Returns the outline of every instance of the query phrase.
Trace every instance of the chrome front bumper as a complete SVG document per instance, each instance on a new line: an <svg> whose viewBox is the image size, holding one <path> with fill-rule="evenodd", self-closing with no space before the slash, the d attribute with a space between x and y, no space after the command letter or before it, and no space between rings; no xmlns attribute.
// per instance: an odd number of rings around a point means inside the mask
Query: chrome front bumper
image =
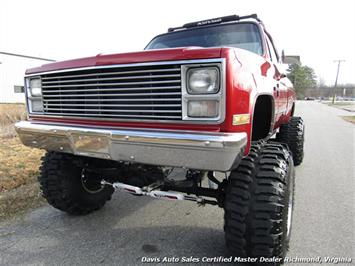
<svg viewBox="0 0 355 266"><path fill-rule="evenodd" d="M24 145L54 151L64 152L79 155L99 158L148 164L166 166L184 167L192 169L223 171L229 171L238 163L243 154L247 141L247 137L246 133L231 133L180 131L139 129L123 129L91 128L68 125L61 125L43 124L27 121L22 121L15 124L17 133Z"/></svg>

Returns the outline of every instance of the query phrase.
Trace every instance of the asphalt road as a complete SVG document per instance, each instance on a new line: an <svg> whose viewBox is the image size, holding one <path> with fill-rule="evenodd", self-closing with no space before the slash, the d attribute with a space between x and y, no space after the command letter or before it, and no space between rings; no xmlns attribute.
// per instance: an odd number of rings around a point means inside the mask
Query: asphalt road
<svg viewBox="0 0 355 266"><path fill-rule="evenodd" d="M213 206L199 207L189 202L171 202L142 197L136 197L126 194L116 193L111 201L101 210L84 217L75 217L67 215L48 206L41 207L14 221L0 224L0 265L7 265L140 265L144 257L163 259L165 257L173 258L192 257L196 258L222 256L226 254L224 250L223 210ZM298 102L296 113L304 118L306 125L305 159L303 164L296 168L296 190L294 220L291 244L288 257L351 257L355 260L354 247L354 212L355 200L354 196L355 182L354 170L355 136L355 125L341 120L340 115L349 115L349 113L315 102ZM291 265L300 265L298 262Z"/></svg>

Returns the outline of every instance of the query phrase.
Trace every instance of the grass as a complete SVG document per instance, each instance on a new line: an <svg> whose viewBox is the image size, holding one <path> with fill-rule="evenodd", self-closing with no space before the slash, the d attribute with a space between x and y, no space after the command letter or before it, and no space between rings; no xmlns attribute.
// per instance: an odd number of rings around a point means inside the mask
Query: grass
<svg viewBox="0 0 355 266"><path fill-rule="evenodd" d="M343 116L343 119L347 121L355 124L355 116Z"/></svg>
<svg viewBox="0 0 355 266"><path fill-rule="evenodd" d="M16 136L14 128L14 123L21 120L26 120L27 116L26 109L24 104L0 104L0 137L12 137Z"/></svg>
<svg viewBox="0 0 355 266"><path fill-rule="evenodd" d="M0 126L12 124L17 121L26 119L27 115L26 110L26 108L24 104L0 104Z"/></svg>
<svg viewBox="0 0 355 266"><path fill-rule="evenodd" d="M44 153L44 151L27 147L22 144L16 134L14 128L14 123L27 117L24 104L0 104L0 220L7 218L19 212L23 211L36 204L42 201L40 195L39 188L36 179L39 172L40 160Z"/></svg>
<svg viewBox="0 0 355 266"><path fill-rule="evenodd" d="M20 141L18 137L13 137L11 138L1 138L0 149L0 193L6 191L11 190L25 184L31 183L35 182L36 177L38 174L40 159L43 155L43 151L38 149L34 149L24 146Z"/></svg>

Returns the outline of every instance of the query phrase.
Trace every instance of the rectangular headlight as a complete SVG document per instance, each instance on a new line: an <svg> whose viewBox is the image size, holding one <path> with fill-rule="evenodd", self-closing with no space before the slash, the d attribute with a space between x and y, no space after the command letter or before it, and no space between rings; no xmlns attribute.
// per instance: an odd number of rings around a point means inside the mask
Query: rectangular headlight
<svg viewBox="0 0 355 266"><path fill-rule="evenodd" d="M225 89L226 83L225 78L226 72L225 59L210 59L208 60L204 60L192 61L188 64L182 64L181 69L182 109L182 120L198 123L215 124L221 123L225 118Z"/></svg>
<svg viewBox="0 0 355 266"><path fill-rule="evenodd" d="M190 94L216 94L219 90L220 84L219 69L216 67L203 67L199 68L190 68L187 72L187 92Z"/></svg>
<svg viewBox="0 0 355 266"><path fill-rule="evenodd" d="M29 82L29 89L30 95L34 97L38 97L42 96L41 81L41 79L39 78L31 78Z"/></svg>
<svg viewBox="0 0 355 266"><path fill-rule="evenodd" d="M33 112L43 112L43 104L42 99L33 99L29 101L31 106L30 110Z"/></svg>
<svg viewBox="0 0 355 266"><path fill-rule="evenodd" d="M219 101L215 100L201 100L203 101L195 100L192 100L188 101L187 111L187 115L190 117L210 117L208 118L218 117L219 113L218 114L219 106Z"/></svg>
<svg viewBox="0 0 355 266"><path fill-rule="evenodd" d="M29 111L30 113L34 112L39 113L43 112L43 102L42 97L41 78L39 77L30 77L25 79L25 85L27 93L27 99Z"/></svg>

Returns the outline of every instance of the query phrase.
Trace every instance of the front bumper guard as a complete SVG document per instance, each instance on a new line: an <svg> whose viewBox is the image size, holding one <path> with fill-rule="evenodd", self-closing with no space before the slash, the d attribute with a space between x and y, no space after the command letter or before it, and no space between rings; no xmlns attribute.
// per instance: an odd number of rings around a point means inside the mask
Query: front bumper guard
<svg viewBox="0 0 355 266"><path fill-rule="evenodd" d="M105 128L91 128L69 125L46 124L30 121L22 121L15 124L15 128L24 145L48 150L69 153L77 155L120 161L134 162L155 165L179 167L185 167L190 169L224 171L228 171L232 169L236 166L243 155L247 140L247 133L198 132L190 131L164 130Z"/></svg>

